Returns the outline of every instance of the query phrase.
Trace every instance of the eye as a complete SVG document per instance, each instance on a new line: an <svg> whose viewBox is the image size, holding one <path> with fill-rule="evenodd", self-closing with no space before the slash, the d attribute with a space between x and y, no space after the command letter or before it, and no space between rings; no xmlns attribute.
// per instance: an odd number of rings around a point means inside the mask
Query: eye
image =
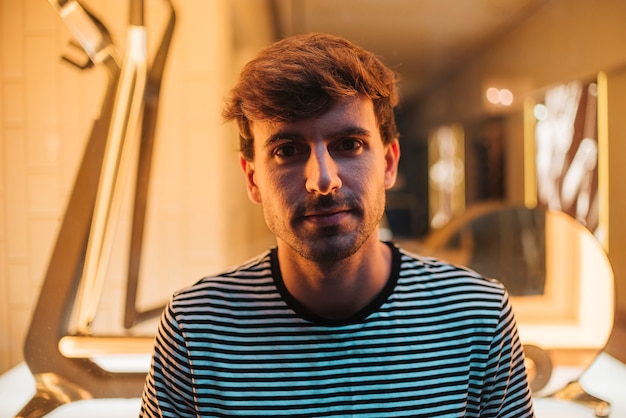
<svg viewBox="0 0 626 418"><path fill-rule="evenodd" d="M294 142L286 142L276 147L273 152L274 156L279 159L284 160L298 156L302 154L303 152L302 146Z"/></svg>
<svg viewBox="0 0 626 418"><path fill-rule="evenodd" d="M359 154L362 150L364 146L363 142L361 140L354 138L344 138L337 142L336 150L340 152L352 154Z"/></svg>

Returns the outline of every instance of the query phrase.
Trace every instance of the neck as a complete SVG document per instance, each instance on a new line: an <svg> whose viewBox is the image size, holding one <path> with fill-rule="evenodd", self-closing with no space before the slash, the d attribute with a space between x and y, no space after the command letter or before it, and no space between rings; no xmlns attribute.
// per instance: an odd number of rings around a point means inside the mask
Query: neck
<svg viewBox="0 0 626 418"><path fill-rule="evenodd" d="M391 271L392 259L391 249L385 244L377 240L375 242L367 243L358 252L346 259L333 263L323 265L304 259L279 242L278 249L278 256L283 280L288 291L302 304L310 311L327 319L338 320L349 318L367 306L382 290L386 284Z"/></svg>

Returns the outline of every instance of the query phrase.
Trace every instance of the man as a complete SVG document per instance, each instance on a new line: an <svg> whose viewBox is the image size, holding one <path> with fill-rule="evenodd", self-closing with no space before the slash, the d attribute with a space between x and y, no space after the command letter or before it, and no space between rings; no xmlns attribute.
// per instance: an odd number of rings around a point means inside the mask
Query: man
<svg viewBox="0 0 626 418"><path fill-rule="evenodd" d="M231 271L203 280L175 294L163 315L156 340L155 352L143 395L142 416L157 416L448 417L533 417L522 351L508 297L502 285L472 272L432 259L418 257L379 240L377 230L385 208L385 191L395 183L400 152L393 111L398 101L393 73L373 55L344 39L328 35L311 34L288 38L271 45L244 67L225 109L225 119L238 122L241 144L240 162L251 201L262 205L267 225L277 238L276 247Z"/></svg>

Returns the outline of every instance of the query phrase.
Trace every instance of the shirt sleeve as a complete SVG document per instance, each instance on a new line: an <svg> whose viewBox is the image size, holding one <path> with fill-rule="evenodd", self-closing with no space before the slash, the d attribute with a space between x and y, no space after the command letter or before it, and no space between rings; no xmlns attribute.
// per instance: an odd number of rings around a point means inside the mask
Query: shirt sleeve
<svg viewBox="0 0 626 418"><path fill-rule="evenodd" d="M509 298L508 293L504 292L503 296L499 322L495 330L489 354L487 366L487 377L484 388L484 397L485 401L481 417L516 418L534 417L532 399L525 366L523 349L519 336L515 318Z"/></svg>
<svg viewBox="0 0 626 418"><path fill-rule="evenodd" d="M170 302L162 314L155 341L155 346L150 368L143 391L140 417L197 417L194 406L195 393L193 386L193 381L187 347L183 333L175 316L172 304Z"/></svg>

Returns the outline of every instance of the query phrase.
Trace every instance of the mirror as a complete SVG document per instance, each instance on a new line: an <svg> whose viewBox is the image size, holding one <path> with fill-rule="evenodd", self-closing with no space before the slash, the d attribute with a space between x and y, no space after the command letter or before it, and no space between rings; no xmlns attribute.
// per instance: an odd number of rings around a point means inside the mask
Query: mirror
<svg viewBox="0 0 626 418"><path fill-rule="evenodd" d="M586 407L592 407L600 413L608 410L608 403L587 393L578 382L590 365L599 363L598 356L605 346L612 329L614 310L614 279L612 269L605 251L589 229L564 212L537 207L530 209L523 206L505 205L498 201L472 206L444 226L434 230L419 242L401 242L405 246L420 254L439 257L455 264L463 265L502 282L509 291L517 319L521 340L525 347L531 387L535 397L552 397L573 401Z"/></svg>

